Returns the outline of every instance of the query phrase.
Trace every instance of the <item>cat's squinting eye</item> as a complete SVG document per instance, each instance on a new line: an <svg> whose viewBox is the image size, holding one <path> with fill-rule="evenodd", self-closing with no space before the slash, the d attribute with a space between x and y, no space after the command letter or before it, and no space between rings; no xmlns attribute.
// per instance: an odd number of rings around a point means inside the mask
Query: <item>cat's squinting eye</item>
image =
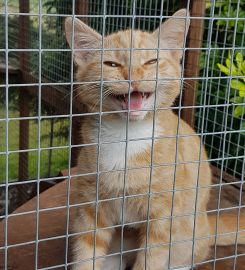
<svg viewBox="0 0 245 270"><path fill-rule="evenodd" d="M119 67L122 65L118 63L117 62L109 61L104 61L103 63L108 66L113 67Z"/></svg>
<svg viewBox="0 0 245 270"><path fill-rule="evenodd" d="M152 59L144 63L144 65L149 65L157 63L158 59L156 58L157 59Z"/></svg>

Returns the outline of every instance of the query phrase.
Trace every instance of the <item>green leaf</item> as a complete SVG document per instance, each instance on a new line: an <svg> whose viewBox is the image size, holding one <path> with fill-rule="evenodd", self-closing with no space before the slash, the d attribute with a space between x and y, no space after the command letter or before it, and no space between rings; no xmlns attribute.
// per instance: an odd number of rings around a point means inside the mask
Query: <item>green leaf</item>
<svg viewBox="0 0 245 270"><path fill-rule="evenodd" d="M208 9L212 7L212 5L211 0L210 2L206 2L206 9Z"/></svg>
<svg viewBox="0 0 245 270"><path fill-rule="evenodd" d="M245 97L245 91L239 91L239 97Z"/></svg>
<svg viewBox="0 0 245 270"><path fill-rule="evenodd" d="M217 0L215 4L216 7L221 7L225 5L226 4L222 1Z"/></svg>
<svg viewBox="0 0 245 270"><path fill-rule="evenodd" d="M240 105L236 107L234 111L234 115L235 117L239 117L245 114L245 106L244 105Z"/></svg>
<svg viewBox="0 0 245 270"><path fill-rule="evenodd" d="M226 75L230 75L230 65L231 63L229 59L228 58L224 61L226 61L226 66L223 65L218 63L217 65L221 72L225 73ZM232 74L233 76L237 76L244 75L240 72L239 72L235 65L235 64L232 63L231 75Z"/></svg>
<svg viewBox="0 0 245 270"><path fill-rule="evenodd" d="M238 69L240 70L242 67L243 59L243 55L239 52L238 52L235 57Z"/></svg>
<svg viewBox="0 0 245 270"><path fill-rule="evenodd" d="M226 74L226 75L230 75L230 69L223 65L218 63L217 65L220 71Z"/></svg>
<svg viewBox="0 0 245 270"><path fill-rule="evenodd" d="M230 56L228 59L227 57L225 61L227 68L231 69L230 68L230 63L231 65Z"/></svg>
<svg viewBox="0 0 245 270"><path fill-rule="evenodd" d="M241 70L244 75L245 75L245 60L244 60L241 66Z"/></svg>
<svg viewBox="0 0 245 270"><path fill-rule="evenodd" d="M245 91L245 84L242 82L238 80L234 79L232 80L231 81L231 88L241 91Z"/></svg>
<svg viewBox="0 0 245 270"><path fill-rule="evenodd" d="M231 70L232 75L239 75L239 72L237 68L233 62L232 64L232 72Z"/></svg>
<svg viewBox="0 0 245 270"><path fill-rule="evenodd" d="M244 98L239 96L235 96L237 97L230 98L230 102L237 104L238 103L243 103L244 102Z"/></svg>
<svg viewBox="0 0 245 270"><path fill-rule="evenodd" d="M228 54L228 59L231 59L231 51L229 49Z"/></svg>

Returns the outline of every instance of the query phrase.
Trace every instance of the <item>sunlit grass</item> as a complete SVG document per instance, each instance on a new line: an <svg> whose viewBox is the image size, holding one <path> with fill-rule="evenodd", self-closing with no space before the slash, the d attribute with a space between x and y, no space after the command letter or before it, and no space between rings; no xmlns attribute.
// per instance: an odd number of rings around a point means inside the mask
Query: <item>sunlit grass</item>
<svg viewBox="0 0 245 270"><path fill-rule="evenodd" d="M59 171L68 167L68 135L65 134L61 135L60 129L64 131L68 126L68 119L62 119L54 121L53 132L53 138L52 147L58 146L63 148L50 150L42 148L49 148L50 146L51 132L50 134L51 126L51 120L42 120L39 125L37 120L30 120L29 123L29 155L28 169L29 179L36 179L38 176L43 178L45 177L58 175ZM19 160L19 121L13 121L8 121L8 145L6 145L6 121L0 121L0 182L6 182L6 172L8 172L8 181L14 181L18 180ZM11 116L18 117L18 112L11 111ZM40 127L40 150L38 150L39 142L38 137L39 129ZM4 115L3 109L0 109L1 119ZM8 167L6 171L6 160L8 157ZM11 151L17 151L17 153L11 153ZM9 152L7 156L7 148Z"/></svg>

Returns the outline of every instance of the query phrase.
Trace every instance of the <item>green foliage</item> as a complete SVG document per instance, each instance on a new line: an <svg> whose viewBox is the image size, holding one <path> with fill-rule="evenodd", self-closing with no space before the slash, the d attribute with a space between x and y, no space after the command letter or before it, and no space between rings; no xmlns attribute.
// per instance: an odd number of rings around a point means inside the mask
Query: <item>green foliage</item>
<svg viewBox="0 0 245 270"><path fill-rule="evenodd" d="M231 79L230 83L230 87L234 90L238 91L239 96L235 96L235 91L231 91L231 96L230 101L236 103L234 104L240 103L244 103L245 101L244 96L245 98L245 61L243 57L242 53L238 52L235 56L235 62L232 62L231 55L230 51L225 61L225 65L218 63L217 65L221 72L225 73L228 76L243 76L243 77L236 79ZM237 105L234 111L233 115L236 117L243 117L245 114L245 106L243 105Z"/></svg>
<svg viewBox="0 0 245 270"><path fill-rule="evenodd" d="M142 18L138 17L134 18L134 28L149 31L153 30L159 26L160 20L159 18L154 18L154 16L161 16L161 7L162 9L162 15L171 15L180 8L180 1L176 0L154 0L156 1L148 0L134 0L123 0L116 2L113 0L107 0L105 10L104 9L104 1L95 1L95 5L89 5L90 10L89 11L90 15L103 15L104 13L108 15L105 22L105 33L108 34L120 30L124 29L131 28L133 23L132 16L133 14L139 16L146 16ZM102 33L103 29L103 18L93 17L90 21L90 25L99 32ZM125 15L125 17L121 17L117 18L110 17L110 15L116 15L121 16Z"/></svg>
<svg viewBox="0 0 245 270"><path fill-rule="evenodd" d="M40 45L39 32L39 21L37 16L27 16L29 21L28 28L24 30L29 32L28 44L28 48L37 49L40 47L44 49L62 49L56 52L50 51L46 51L41 53L42 78L49 81L59 82L70 81L70 75L71 65L70 52L65 52L61 50L67 48L66 42L63 30L63 23L64 17L57 16L42 16L42 34L41 38L42 42ZM42 150L40 158L40 176L44 177L57 175L60 170L68 167L68 153L67 149L55 149L51 150ZM45 120L41 122L41 147L50 147L51 139L51 135L53 138L52 146L64 146L68 144L68 130L69 128L68 121L62 121L54 118L53 123L54 127L52 136L50 133L51 130L49 121ZM72 1L68 0L51 0L53 1L42 0L42 12L56 14L71 14L72 6ZM19 49L18 38L20 36L19 29L19 17L15 15L8 15L8 49ZM17 87L8 87L8 109L9 117L19 117L19 93L26 89ZM11 124L14 121L10 121L8 126L9 128L9 144L8 146L10 150L19 150L19 123L15 122L15 125ZM9 180L12 181L18 179L18 154L10 154L8 158L8 164ZM39 70L39 53L35 52L28 52L29 61L28 66L34 76L38 76ZM29 177L32 179L37 177L37 171L38 157L37 152L33 151L29 153ZM34 121L30 121L29 142L29 148L37 148L37 137L38 124ZM6 38L5 16L0 14L0 49L4 49L6 45ZM5 122L0 122L0 152L5 151L6 129ZM0 92L0 117L5 117L6 113L5 109L6 103L6 92L4 87ZM0 182L5 181L6 154L0 156ZM19 53L15 52L9 52L9 64L18 67L18 59ZM54 109L47 106L42 102L41 115L51 115L55 114ZM30 114L35 116L37 113L38 105L37 98L33 98L30 105ZM7 3L15 8L14 12L18 12L18 0L12 0ZM9 76L9 83L20 83L19 78ZM29 3L35 8L38 8L38 0L34 0ZM0 57L3 62L6 56L4 52L1 52ZM5 84L5 79L3 75L0 79L0 83Z"/></svg>
<svg viewBox="0 0 245 270"><path fill-rule="evenodd" d="M198 85L197 102L200 106L207 105L212 105L204 110L201 108L196 109L196 124L200 132L202 129L201 122L204 117L205 121L204 131L210 133L217 132L221 134L206 136L204 142L211 158L215 159L223 156L228 157L235 157L244 154L245 138L245 134L239 131L245 129L244 108L244 84L245 86L244 75L244 51L235 50L234 62L224 48L233 47L240 47L244 42L244 33L245 1L240 1L239 9L237 0L218 0L214 1L209 1L206 6L206 16L218 18L212 21L205 19L205 27L203 47L208 49L211 44L211 49L201 51L200 68L200 76L206 80L200 80ZM227 159L224 164L226 170L238 177L242 174L243 166L243 159ZM227 135L223 134L224 130L229 131L238 131ZM226 106L228 99L234 106ZM227 76L235 77L233 79L227 78ZM214 163L219 166L219 161ZM235 78L236 76L240 76L240 78ZM212 32L209 28L212 27ZM222 74L226 75L223 78Z"/></svg>
<svg viewBox="0 0 245 270"><path fill-rule="evenodd" d="M231 32L229 31L227 38L228 40L232 42L235 34L236 36L237 34L236 41L239 45L241 41L243 30L244 32L245 21L243 20L235 20L235 18L244 18L245 16L245 11L242 7L245 4L241 4L241 6L238 11L237 4L239 3L236 1L233 1L229 6L229 1L217 1L216 5L220 7L221 11L220 17L229 18L234 18L234 20L226 20L220 19L217 21L217 25L223 27L225 30L226 26L227 26L229 30L231 30ZM236 32L234 32L234 31L236 27Z"/></svg>
<svg viewBox="0 0 245 270"><path fill-rule="evenodd" d="M245 21L241 19L242 20L238 20L235 18L245 18L245 3L244 1L232 0L217 0L215 1L214 10L214 15L218 14L219 19L214 22L217 27L222 34L227 34L227 41L228 41L226 45L231 45L233 42L234 39L236 45L240 46L241 42L242 42L245 25ZM206 5L207 9L212 9L213 1L211 3L211 1ZM224 18L226 18L231 18L228 20Z"/></svg>
<svg viewBox="0 0 245 270"><path fill-rule="evenodd" d="M70 53L62 51L62 49L66 49L68 48L64 33L63 27L64 17L58 16L47 16L43 19L43 23L42 44L42 48L48 49L52 49L56 48L61 50L56 52L48 51L42 54L42 76L47 78L49 80L57 82L65 82L70 81L70 77L71 63ZM49 0L43 2L43 10L46 10L46 13L51 14L64 14L68 15L72 13L72 1L68 0ZM38 39L33 42L39 42ZM34 47L38 46L38 44L35 44Z"/></svg>
<svg viewBox="0 0 245 270"><path fill-rule="evenodd" d="M40 177L48 177L57 175L62 169L66 169L68 166L69 152L66 146L68 145L68 133L69 123L68 119L62 118L53 122L53 134L50 134L52 120L42 120L40 124L40 143L42 148L46 148L51 146L50 139L53 135L52 146L63 147L65 148L52 149L46 150L42 149L40 153ZM8 132L9 136L8 141L8 150L12 151L19 150L19 121L8 121ZM18 178L18 163L19 153L10 153L8 156L8 181L16 181ZM38 120L29 120L29 149L38 149ZM38 151L30 151L28 155L29 159L28 169L29 179L36 179L38 174ZM6 123L2 121L0 123L0 152L6 152ZM4 153L0 155L0 183L5 182L6 176L6 160L7 156ZM11 109L11 117L19 117L19 112ZM4 113L3 108L0 108L0 118Z"/></svg>

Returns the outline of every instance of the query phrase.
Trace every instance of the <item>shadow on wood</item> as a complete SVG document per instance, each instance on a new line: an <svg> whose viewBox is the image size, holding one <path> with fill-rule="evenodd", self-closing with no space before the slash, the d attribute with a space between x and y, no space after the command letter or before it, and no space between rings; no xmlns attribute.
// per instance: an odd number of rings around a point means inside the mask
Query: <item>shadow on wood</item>
<svg viewBox="0 0 245 270"><path fill-rule="evenodd" d="M65 263L67 255L66 250L68 241L67 234L67 216L69 212L69 218L73 217L74 213L73 209L67 207L68 194L67 196L68 181L66 180L40 194L39 200L35 197L20 207L14 212L15 216L10 216L7 221L7 233L5 230L5 219L0 224L0 269L4 269L5 257L7 258L8 269L21 270L30 270L35 269L35 263L38 268L57 266L51 269L66 269L61 265ZM217 247L217 253L216 270L234 270L233 266L235 250L235 246L230 246L226 247ZM226 207L237 206L237 201L229 201L227 194L232 194L231 199L239 198L239 190L231 186L227 186L226 188L222 188L221 198L222 196L221 206ZM212 196L209 207L211 209L217 209L217 198L219 189L215 187L212 191ZM236 263L236 270L241 270L245 269L245 256L238 256ZM213 262L201 265L194 269L203 270L209 270L213 269ZM245 254L245 246L238 246L237 254ZM4 249L6 239L5 238L6 234L8 247L6 257ZM39 219L37 224L37 217L36 210L39 204ZM214 250L210 250L210 259L213 258ZM70 204L74 204L74 199L70 196ZM71 195L73 192L73 188L71 184ZM36 261L36 249L38 256ZM213 180L217 182L218 178ZM74 170L71 174L75 174Z"/></svg>

